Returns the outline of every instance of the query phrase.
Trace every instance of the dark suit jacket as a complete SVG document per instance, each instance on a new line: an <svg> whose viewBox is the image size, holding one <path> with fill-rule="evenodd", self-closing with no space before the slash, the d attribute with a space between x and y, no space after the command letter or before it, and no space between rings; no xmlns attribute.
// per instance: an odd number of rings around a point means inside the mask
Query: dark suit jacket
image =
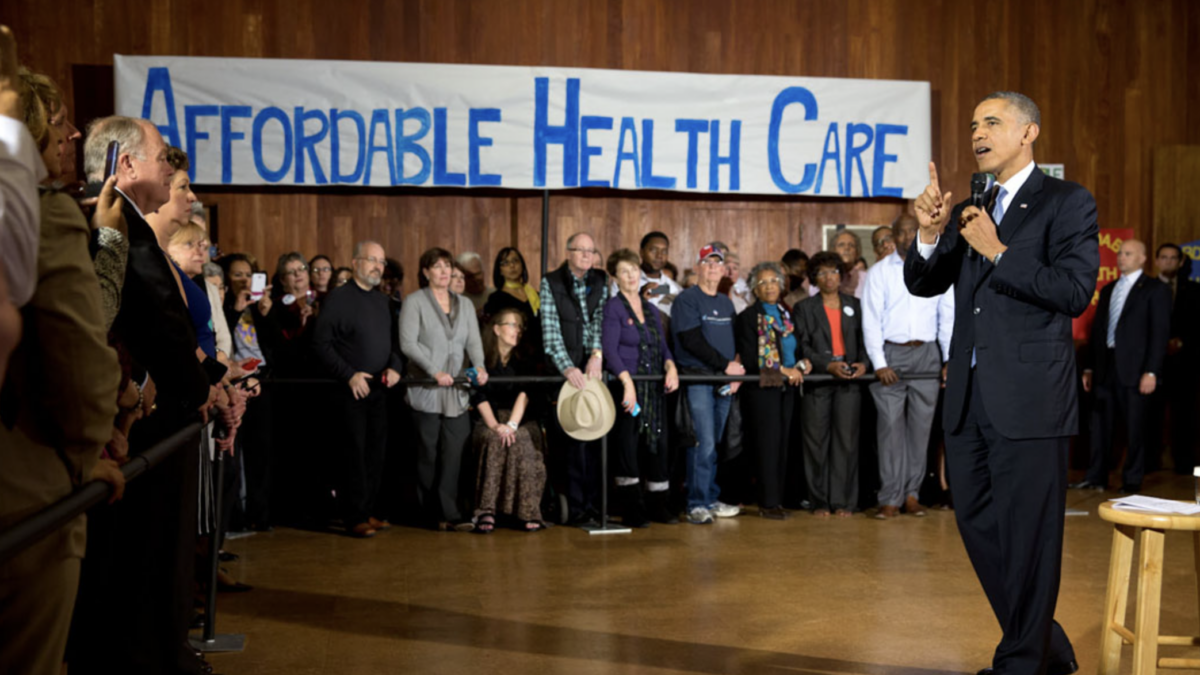
<svg viewBox="0 0 1200 675"><path fill-rule="evenodd" d="M831 327L825 313L822 298L819 294L808 298L797 304L794 310L794 319L797 323L797 329L800 334L800 352L813 363L813 373L823 374L827 372L828 365L833 359ZM863 341L861 305L859 300L850 295L840 294L843 309L841 321L846 363L862 362L870 371L871 365L865 351ZM848 314L846 308L852 310Z"/></svg>
<svg viewBox="0 0 1200 675"><path fill-rule="evenodd" d="M956 310L945 400L944 428L951 433L961 427L970 383L972 349L978 354L976 370L983 404L998 433L1010 439L1050 438L1075 434L1079 425L1071 322L1087 308L1093 295L1099 267L1098 232L1095 201L1083 186L1048 177L1036 167L1014 198L999 226L999 238L1008 248L998 266L967 253L969 246L958 233L957 221L968 200L956 205L932 255L927 261L916 251L919 238L915 238L905 262L905 280L910 292L923 297L937 296L955 285Z"/></svg>
<svg viewBox="0 0 1200 675"><path fill-rule="evenodd" d="M1200 284L1178 277L1171 314L1170 338L1178 338L1182 340L1183 346L1179 355L1183 366L1193 372L1200 368Z"/></svg>
<svg viewBox="0 0 1200 675"><path fill-rule="evenodd" d="M747 374L759 374L758 332L759 318L765 314L761 301L756 301L737 315L734 322L735 344ZM790 316L795 328L796 346L794 355L798 364L803 357L802 330L797 316ZM784 316L791 314L780 302L779 306Z"/></svg>
<svg viewBox="0 0 1200 675"><path fill-rule="evenodd" d="M1166 284L1143 273L1134 284L1125 300L1115 333L1115 359L1117 382L1125 387L1137 387L1142 375L1149 372L1162 376L1170 325L1171 295ZM1111 299L1117 282L1113 281L1101 290L1087 348L1084 353L1084 368L1094 370L1097 381L1105 381L1109 375L1106 355L1107 345L1107 328L1109 320Z"/></svg>
<svg viewBox="0 0 1200 675"><path fill-rule="evenodd" d="M187 419L208 399L209 379L196 356L197 343L193 325L164 252L159 246L154 232L126 198L123 208L130 245L121 307L112 328L136 362L146 369L156 386L158 410L173 420Z"/></svg>

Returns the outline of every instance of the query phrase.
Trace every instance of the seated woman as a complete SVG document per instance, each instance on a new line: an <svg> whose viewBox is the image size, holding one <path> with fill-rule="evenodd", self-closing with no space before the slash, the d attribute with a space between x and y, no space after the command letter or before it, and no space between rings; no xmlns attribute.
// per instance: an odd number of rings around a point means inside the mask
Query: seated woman
<svg viewBox="0 0 1200 675"><path fill-rule="evenodd" d="M778 263L762 262L752 269L749 280L755 302L737 316L735 323L735 344L747 374L760 375L759 383L746 383L741 390L741 402L750 447L757 451L759 514L765 518L783 520L791 516L782 506L787 470L787 455L791 446L790 433L797 387L803 383L803 375L811 369L809 362L801 358L800 339L790 313L781 301L785 276Z"/></svg>
<svg viewBox="0 0 1200 675"><path fill-rule="evenodd" d="M522 338L521 349L525 355L531 357L530 363L539 363L543 352L541 330L541 322L537 320L540 309L540 299L537 291L529 282L528 271L523 257L519 250L513 247L505 247L497 254L493 268L493 282L496 289L488 298L483 310L484 321L495 316L501 309L512 308L520 310L524 315L527 328Z"/></svg>
<svg viewBox="0 0 1200 675"><path fill-rule="evenodd" d="M546 481L546 470L541 449L542 435L532 405L544 397L527 395L528 385L502 384L491 381L475 390L472 399L481 419L475 426L472 442L479 459L476 486L476 531L485 534L494 530L496 514L510 515L523 522L525 531L536 531L544 528L540 504ZM505 308L496 313L482 335L486 363L491 377L533 374L528 359L521 359L518 348L525 326L523 313L514 308Z"/></svg>
<svg viewBox="0 0 1200 675"><path fill-rule="evenodd" d="M859 424L861 413L861 387L849 381L862 376L868 370L862 332L861 305L854 296L840 291L842 274L849 268L835 252L823 251L813 256L807 268L808 276L820 293L800 302L795 311L801 334L801 351L811 359L814 371L830 373L843 383L813 388L802 397L801 416L806 475L810 497L816 517L829 517L831 508L840 517L850 517L858 501Z"/></svg>
<svg viewBox="0 0 1200 675"><path fill-rule="evenodd" d="M618 379L610 384L614 400L621 400L622 410L618 411L609 446L614 467L618 513L627 527L646 527L650 521L675 524L679 521L667 508L669 480L668 459L669 452L667 420L664 392L670 393L679 387L678 374L666 337L660 312L638 293L642 273L638 254L629 249L621 249L610 255L607 261L607 272L617 280L618 292L605 304L602 326L603 363ZM664 383L645 381L635 383L631 377L635 375L665 375ZM641 480L645 480L646 498L642 496Z"/></svg>

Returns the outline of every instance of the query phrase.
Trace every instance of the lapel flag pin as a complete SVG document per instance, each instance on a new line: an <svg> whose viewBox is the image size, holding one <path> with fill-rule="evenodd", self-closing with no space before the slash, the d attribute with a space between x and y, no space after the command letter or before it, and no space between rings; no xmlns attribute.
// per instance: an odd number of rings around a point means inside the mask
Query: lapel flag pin
<svg viewBox="0 0 1200 675"><path fill-rule="evenodd" d="M1026 203L1022 203L1021 205L1020 203L1020 208L1024 209L1027 208L1027 204Z"/></svg>

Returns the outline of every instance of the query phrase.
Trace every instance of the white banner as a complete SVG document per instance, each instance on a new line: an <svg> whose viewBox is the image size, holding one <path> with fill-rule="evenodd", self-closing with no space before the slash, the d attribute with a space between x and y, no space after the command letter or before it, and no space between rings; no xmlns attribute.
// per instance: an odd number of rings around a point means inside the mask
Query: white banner
<svg viewBox="0 0 1200 675"><path fill-rule="evenodd" d="M739 76L609 70L365 62L137 56L115 56L116 113L153 120L169 143L188 151L194 181L201 184L503 187L521 189L594 187L830 197L915 197L926 186L931 152L930 84L919 82L766 76Z"/></svg>

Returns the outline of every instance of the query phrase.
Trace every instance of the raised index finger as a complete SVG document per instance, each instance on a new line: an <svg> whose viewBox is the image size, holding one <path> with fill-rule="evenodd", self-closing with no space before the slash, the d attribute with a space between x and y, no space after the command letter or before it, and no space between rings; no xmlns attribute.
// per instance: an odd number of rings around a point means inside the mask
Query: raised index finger
<svg viewBox="0 0 1200 675"><path fill-rule="evenodd" d="M940 193L939 181L935 163L930 160L929 166L930 184L936 191Z"/></svg>

